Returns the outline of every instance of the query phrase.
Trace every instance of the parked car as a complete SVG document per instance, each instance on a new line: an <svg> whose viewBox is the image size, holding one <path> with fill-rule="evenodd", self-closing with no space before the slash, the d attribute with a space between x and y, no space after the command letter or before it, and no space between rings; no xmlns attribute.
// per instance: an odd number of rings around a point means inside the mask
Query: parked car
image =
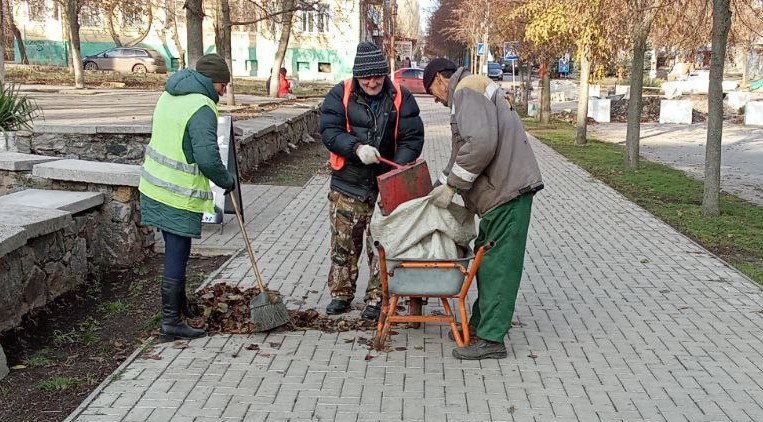
<svg viewBox="0 0 763 422"><path fill-rule="evenodd" d="M412 94L426 94L423 83L423 69L417 68L401 68L394 73L394 81L407 88Z"/></svg>
<svg viewBox="0 0 763 422"><path fill-rule="evenodd" d="M487 76L491 79L498 81L503 81L503 71L499 63L495 62L488 62L487 69Z"/></svg>
<svg viewBox="0 0 763 422"><path fill-rule="evenodd" d="M151 49L132 47L117 47L83 58L83 67L87 70L109 70L126 73L167 73L166 62L159 52Z"/></svg>

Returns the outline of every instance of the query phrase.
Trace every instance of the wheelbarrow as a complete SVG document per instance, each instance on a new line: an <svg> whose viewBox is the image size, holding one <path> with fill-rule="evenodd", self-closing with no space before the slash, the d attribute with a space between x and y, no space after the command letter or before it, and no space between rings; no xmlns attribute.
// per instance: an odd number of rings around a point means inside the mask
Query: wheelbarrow
<svg viewBox="0 0 763 422"><path fill-rule="evenodd" d="M382 307L377 326L377 332L373 345L378 351L383 348L392 325L403 322L409 323L436 322L449 324L458 347L464 347L470 343L470 335L467 316L466 301L467 294L486 252L495 245L492 241L480 247L475 255L450 260L412 259L388 259L383 246L377 240L374 244L378 251L382 292ZM446 315L397 315L397 305L402 297L415 298L440 298ZM449 299L457 299L463 336L458 331L457 321L450 305Z"/></svg>

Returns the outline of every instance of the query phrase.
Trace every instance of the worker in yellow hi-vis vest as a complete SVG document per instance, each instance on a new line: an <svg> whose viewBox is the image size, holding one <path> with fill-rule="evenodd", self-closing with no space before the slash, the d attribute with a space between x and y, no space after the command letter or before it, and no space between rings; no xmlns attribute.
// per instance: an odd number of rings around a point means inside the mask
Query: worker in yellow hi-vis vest
<svg viewBox="0 0 763 422"><path fill-rule="evenodd" d="M161 288L162 302L162 317L161 333L164 341L197 338L205 335L205 331L190 327L181 319L181 314L190 315L185 289L186 283L185 274L191 246L191 238L201 238L201 221L203 212L214 213L214 208L210 180L228 192L235 188L235 179L222 163L217 142L217 104L231 78L230 70L222 57L216 54L206 54L196 64L196 70L181 70L168 79L165 90L157 103L153 116L152 137L147 147L139 185L142 224L154 226L161 231L165 242L164 270Z"/></svg>

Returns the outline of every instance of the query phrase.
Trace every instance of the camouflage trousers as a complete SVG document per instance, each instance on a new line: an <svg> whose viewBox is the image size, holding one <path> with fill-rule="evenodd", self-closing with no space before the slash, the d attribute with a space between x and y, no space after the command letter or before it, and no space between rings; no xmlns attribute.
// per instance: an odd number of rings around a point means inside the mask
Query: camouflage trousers
<svg viewBox="0 0 763 422"><path fill-rule="evenodd" d="M331 266L328 278L328 284L332 298L344 300L351 302L355 295L358 272L358 262L363 251L364 239L369 266L370 278L366 291L365 301L381 299L381 290L379 272L379 261L374 253L373 242L370 233L370 223L374 208L374 202L365 202L345 195L332 189L328 196L330 205L331 245Z"/></svg>

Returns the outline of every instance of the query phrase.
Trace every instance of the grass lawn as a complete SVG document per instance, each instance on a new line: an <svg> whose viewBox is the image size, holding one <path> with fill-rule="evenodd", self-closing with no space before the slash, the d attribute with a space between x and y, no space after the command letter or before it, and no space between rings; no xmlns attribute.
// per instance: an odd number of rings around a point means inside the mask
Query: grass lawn
<svg viewBox="0 0 763 422"><path fill-rule="evenodd" d="M565 122L555 122L545 125L531 119L525 119L525 126L529 132L561 154L648 211L719 256L757 282L763 284L763 208L729 194L722 194L721 201L722 216L708 217L702 215L701 208L703 193L703 184L678 170L642 159L640 168L634 172L626 170L624 160L624 147L589 139L585 146L574 145L575 132L574 126Z"/></svg>

